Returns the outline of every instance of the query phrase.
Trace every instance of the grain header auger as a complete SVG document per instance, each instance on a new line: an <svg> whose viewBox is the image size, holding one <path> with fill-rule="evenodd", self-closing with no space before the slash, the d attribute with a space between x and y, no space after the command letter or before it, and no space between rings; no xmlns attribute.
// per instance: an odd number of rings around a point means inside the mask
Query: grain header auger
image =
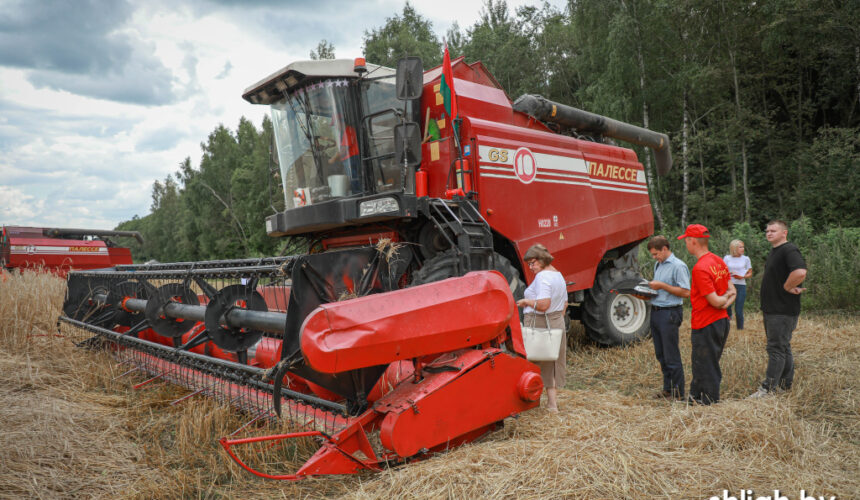
<svg viewBox="0 0 860 500"><path fill-rule="evenodd" d="M530 272L521 259L529 246L540 241L558 258L554 265L566 276L571 316L582 320L593 339L611 345L632 342L647 334L650 306L632 288L641 280L631 255L654 228L644 171L633 151L605 142L610 136L657 150L658 174L672 166L667 136L529 95L512 102L483 65L458 59L446 69L446 87L454 89L459 113L449 117L442 92L442 66L424 72L419 58L403 58L395 71L358 60L296 61L247 89L243 97L251 103L271 106L275 148L285 208L266 218L267 234L306 243L309 254L263 259L116 266L109 269L71 273L61 326L84 336L81 346L106 346L133 371L147 372L151 380L166 380L243 408L257 420L281 416L293 423L295 432L263 437L221 439L228 454L250 471L265 477L296 479L312 475L351 473L415 460L485 435L505 419L537 406L543 387L537 367L525 359L515 300L521 297ZM255 457L239 450L265 448L297 437L318 439L321 448L294 474L271 474L255 469Z"/></svg>

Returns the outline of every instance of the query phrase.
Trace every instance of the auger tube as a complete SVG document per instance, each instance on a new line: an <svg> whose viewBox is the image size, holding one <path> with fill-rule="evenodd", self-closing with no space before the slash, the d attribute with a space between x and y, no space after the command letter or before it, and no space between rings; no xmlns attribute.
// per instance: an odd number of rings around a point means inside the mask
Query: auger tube
<svg viewBox="0 0 860 500"><path fill-rule="evenodd" d="M250 328L267 332L284 334L287 313L268 311L257 311L237 308L231 310L224 316L223 321L226 325L232 328ZM194 305L172 302L164 306L163 311L165 316L171 318L198 321L204 321L206 305ZM136 299L132 298L125 301L124 307L129 310L139 312L144 311L148 301L143 299ZM106 301L107 295L97 294L95 300L101 302Z"/></svg>
<svg viewBox="0 0 860 500"><path fill-rule="evenodd" d="M42 230L44 235L50 237L56 237L78 235L83 235L103 237L104 236L131 237L137 240L140 245L144 243L141 233L137 231L111 230L96 230L72 228L50 228Z"/></svg>
<svg viewBox="0 0 860 500"><path fill-rule="evenodd" d="M539 95L526 94L521 96L514 102L513 109L527 114L541 121L554 123L580 131L594 133L621 140L634 144L648 147L654 150L657 173L662 176L669 172L672 166L672 159L669 139L666 134L656 132L640 127L566 105L551 101Z"/></svg>

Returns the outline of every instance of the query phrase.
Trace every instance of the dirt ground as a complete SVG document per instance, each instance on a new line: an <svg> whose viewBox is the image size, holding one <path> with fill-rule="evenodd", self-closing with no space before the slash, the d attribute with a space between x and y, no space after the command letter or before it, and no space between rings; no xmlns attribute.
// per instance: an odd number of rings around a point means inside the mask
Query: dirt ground
<svg viewBox="0 0 860 500"><path fill-rule="evenodd" d="M229 460L217 442L250 418L198 396L174 407L167 403L187 393L159 382L132 391L142 375L122 375L125 370L107 355L76 348L68 338L56 336L55 321L62 298L62 283L21 281L0 284L0 498L475 498L723 498L723 489L738 498L742 489L769 496L776 490L791 500L801 494L849 499L860 493L860 423L858 401L860 390L860 318L841 314L803 315L793 341L798 374L792 392L759 400L745 399L756 387L766 364L761 317L750 312L746 331L732 331L722 362L724 402L710 407L695 407L651 399L661 382L650 341L623 349L602 349L587 342L579 325L571 330L568 377L557 415L538 409L505 422L504 428L478 441L418 463L355 476L318 478L292 483L263 480L242 471ZM689 383L689 324L682 325L682 350Z"/></svg>

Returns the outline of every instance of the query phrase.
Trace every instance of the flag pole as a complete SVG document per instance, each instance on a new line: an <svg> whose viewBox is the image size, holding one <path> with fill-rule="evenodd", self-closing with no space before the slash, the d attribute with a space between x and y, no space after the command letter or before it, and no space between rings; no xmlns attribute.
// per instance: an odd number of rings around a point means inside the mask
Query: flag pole
<svg viewBox="0 0 860 500"><path fill-rule="evenodd" d="M451 107L450 116L456 152L456 156L455 165L460 166L459 179L459 184L462 188L466 186L465 177L465 172L462 166L463 159L460 132L460 127L461 121L459 118L459 110L456 101L456 92L453 83L453 72L450 62L450 56L447 45L447 40L443 39L444 44L443 63L443 79L446 80L446 84L450 90L450 95ZM449 75L451 81L447 82ZM457 110L456 116L454 116Z"/></svg>

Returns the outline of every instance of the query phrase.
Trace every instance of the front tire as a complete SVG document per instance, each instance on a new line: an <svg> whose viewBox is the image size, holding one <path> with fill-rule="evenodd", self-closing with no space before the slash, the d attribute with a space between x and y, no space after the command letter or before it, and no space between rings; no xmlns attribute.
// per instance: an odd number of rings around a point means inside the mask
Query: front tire
<svg viewBox="0 0 860 500"><path fill-rule="evenodd" d="M459 259L455 249L448 249L425 261L422 267L413 274L411 285L418 285L438 281L456 276ZM515 301L522 299L526 287L524 282L521 278L519 272L508 259L497 253L494 253L494 265L493 270L499 271L505 278L508 283Z"/></svg>
<svg viewBox="0 0 860 500"><path fill-rule="evenodd" d="M622 346L637 342L647 337L650 332L650 306L643 300L630 295L611 292L619 283L633 279L641 279L641 275L629 268L620 269L610 268L599 272L592 288L586 292L582 309L583 311L582 321L590 338L600 344L608 346Z"/></svg>

